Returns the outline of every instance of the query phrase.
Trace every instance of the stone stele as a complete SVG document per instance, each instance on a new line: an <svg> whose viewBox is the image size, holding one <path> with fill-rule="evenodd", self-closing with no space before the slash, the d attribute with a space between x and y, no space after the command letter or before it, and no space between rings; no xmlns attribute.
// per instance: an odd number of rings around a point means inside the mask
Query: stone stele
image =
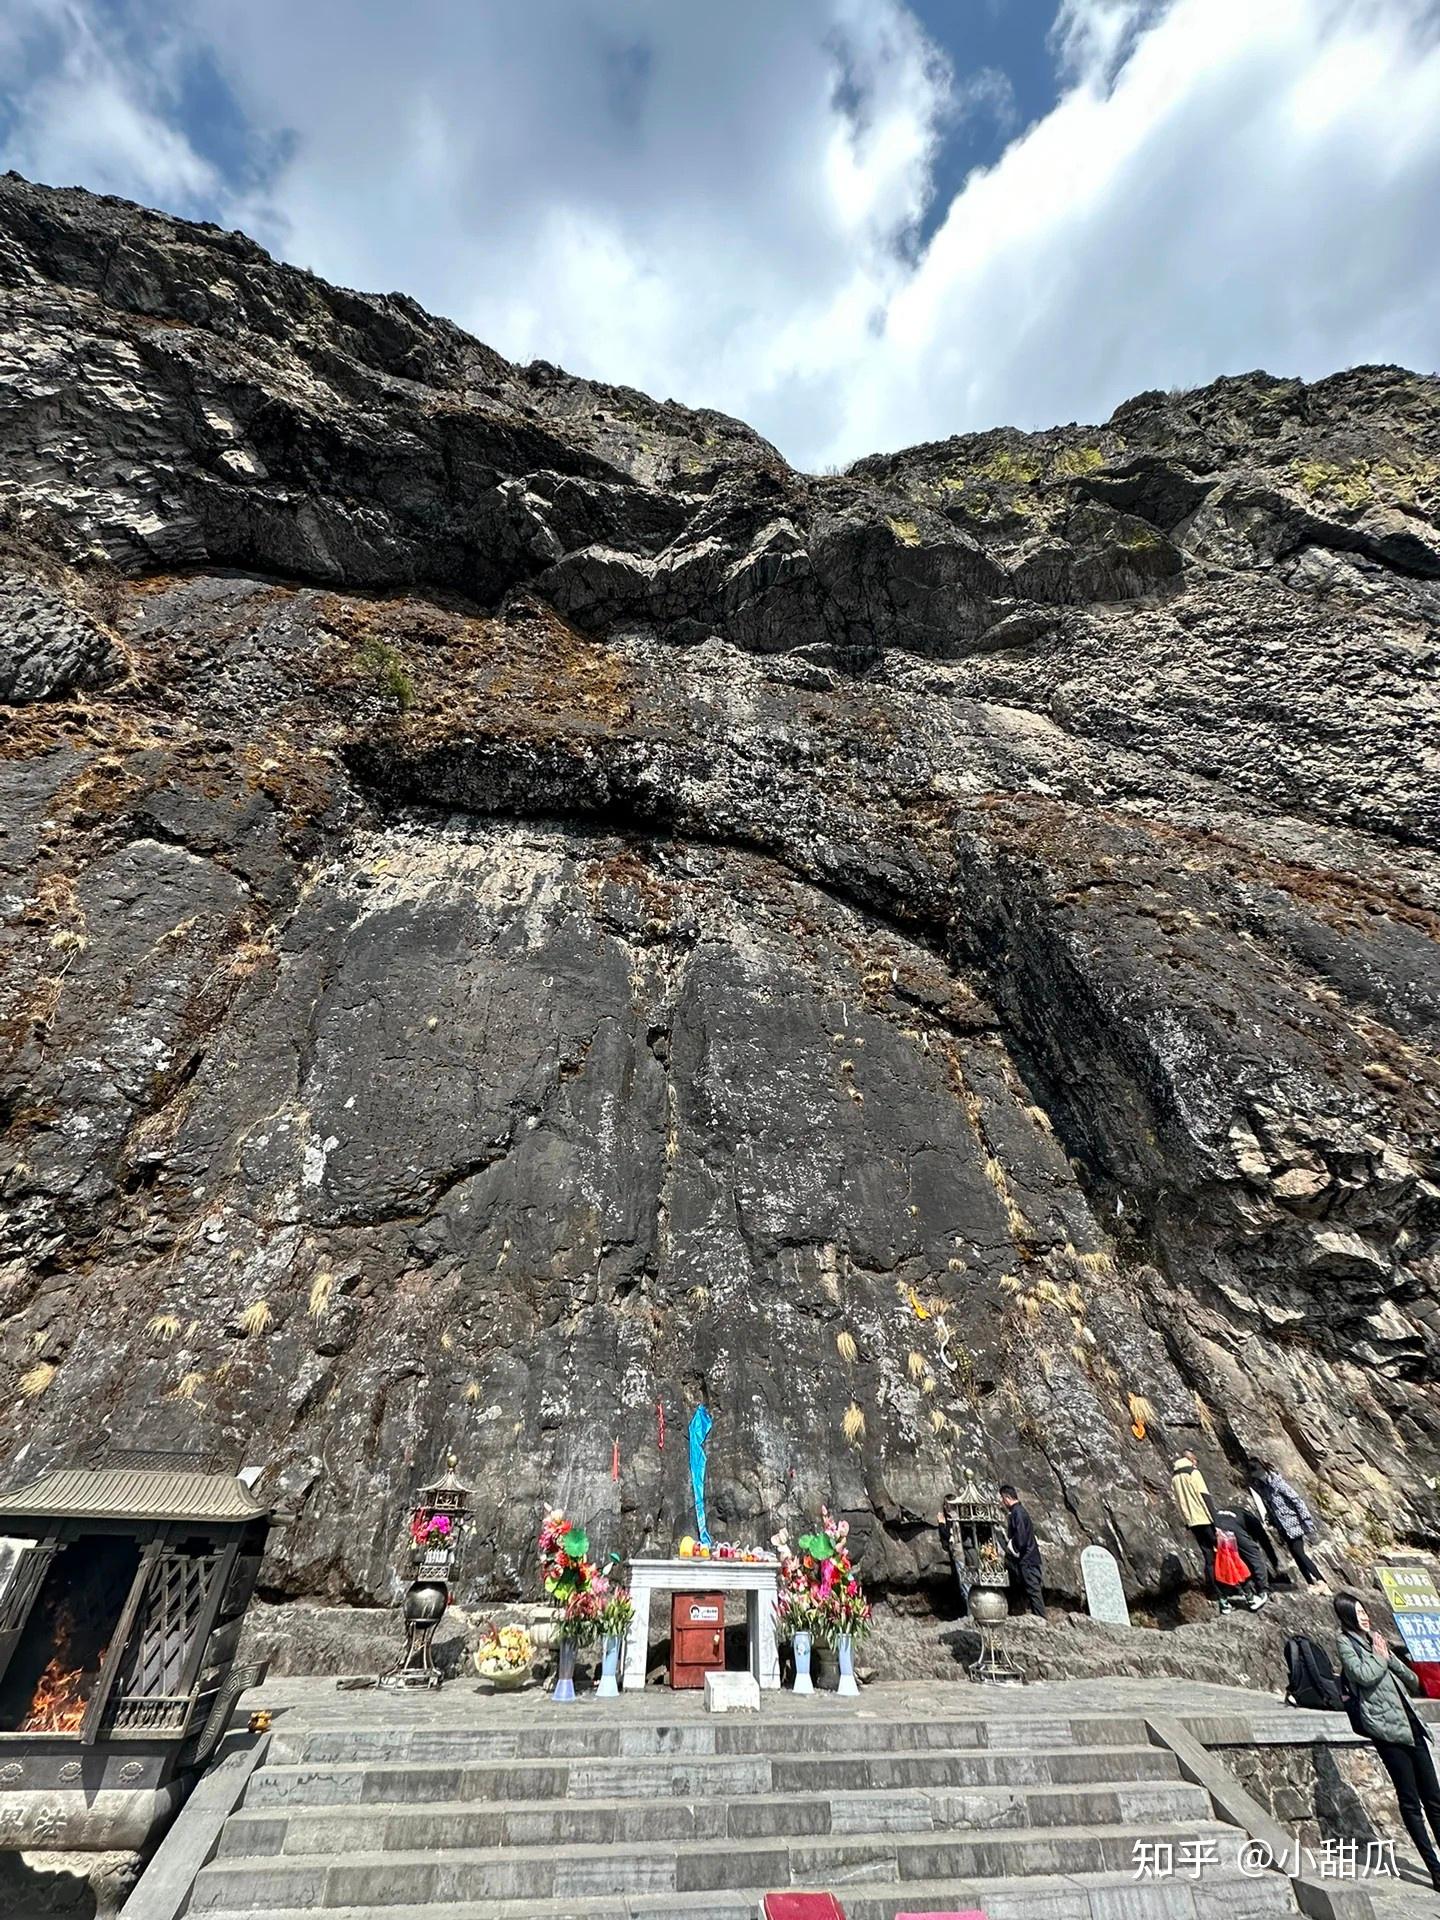
<svg viewBox="0 0 1440 1920"><path fill-rule="evenodd" d="M1109 1550L1099 1545L1089 1545L1081 1553L1081 1568L1089 1614L1095 1619L1124 1627L1130 1627L1130 1616L1117 1561Z"/></svg>

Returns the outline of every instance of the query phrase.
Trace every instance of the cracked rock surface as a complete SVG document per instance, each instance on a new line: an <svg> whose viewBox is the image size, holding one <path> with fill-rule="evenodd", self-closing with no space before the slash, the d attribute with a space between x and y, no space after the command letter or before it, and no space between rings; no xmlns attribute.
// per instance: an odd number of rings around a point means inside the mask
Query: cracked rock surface
<svg viewBox="0 0 1440 1920"><path fill-rule="evenodd" d="M1100 1539L1121 1555L1132 1595L1161 1599L1196 1571L1167 1499L1170 1452L1192 1444L1218 1486L1254 1451L1277 1456L1353 1558L1440 1537L1437 1113L1440 990L1436 660L1440 602L1440 383L1382 367L1309 385L1257 375L1129 402L1103 427L954 438L811 478L738 422L501 358L407 300L334 290L234 235L8 177L0 185L5 394L0 433L0 1353L8 1383L0 1442L11 1471L115 1441L214 1448L296 1508L265 1575L271 1597L380 1601L410 1501L449 1447L476 1490L463 1600L520 1591L540 1505L564 1501L608 1550L664 1551L691 1526L683 1429L701 1396L713 1410L709 1516L716 1538L762 1539L827 1504L850 1517L870 1581L902 1603L948 1578L933 1515L965 1464L1028 1490L1057 1592L1079 1595L1079 1549Z"/></svg>

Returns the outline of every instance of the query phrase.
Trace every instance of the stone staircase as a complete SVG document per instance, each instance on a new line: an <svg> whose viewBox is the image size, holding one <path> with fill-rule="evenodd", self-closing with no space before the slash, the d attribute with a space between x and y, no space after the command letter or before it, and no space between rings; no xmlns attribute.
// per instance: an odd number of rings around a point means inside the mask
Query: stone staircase
<svg viewBox="0 0 1440 1920"><path fill-rule="evenodd" d="M507 1728L398 1726L278 1732L194 1887L189 1912L214 1920L323 1914L327 1920L681 1920L754 1920L764 1890L831 1889L851 1920L893 1920L897 1912L982 1907L991 1920L1240 1920L1296 1911L1284 1876L1241 1877L1237 1862L1241 1833L1214 1820L1208 1800L1135 1718L894 1718L830 1712L647 1723L589 1704ZM1135 1846L1142 1841L1176 1848L1175 1876L1135 1879ZM1209 1842L1220 1858L1192 1879L1180 1850Z"/></svg>

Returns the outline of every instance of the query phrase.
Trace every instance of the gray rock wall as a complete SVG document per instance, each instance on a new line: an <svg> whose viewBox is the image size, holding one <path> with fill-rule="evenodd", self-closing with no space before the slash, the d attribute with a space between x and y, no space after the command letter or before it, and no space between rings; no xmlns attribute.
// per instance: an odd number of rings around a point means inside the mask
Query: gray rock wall
<svg viewBox="0 0 1440 1920"><path fill-rule="evenodd" d="M1394 369L1361 369L1309 388L1261 375L1130 403L1102 428L960 438L809 478L736 422L501 359L406 301L329 289L233 236L13 179L0 183L0 269L17 345L0 422L0 697L8 699L0 808L0 1346L13 1388L0 1439L15 1468L115 1438L219 1447L297 1509L266 1570L275 1597L384 1602L406 1507L449 1446L477 1489L465 1599L525 1589L539 1508L564 1500L608 1549L663 1549L690 1526L683 1429L700 1396L712 1407L711 1528L755 1540L827 1503L850 1516L869 1578L896 1596L946 1587L934 1511L966 1462L1027 1488L1059 1595L1079 1596L1078 1549L1109 1543L1139 1600L1171 1596L1196 1568L1167 1504L1169 1453L1195 1444L1216 1486L1270 1450L1322 1509L1347 1560L1437 1538L1435 693L1440 387Z"/></svg>

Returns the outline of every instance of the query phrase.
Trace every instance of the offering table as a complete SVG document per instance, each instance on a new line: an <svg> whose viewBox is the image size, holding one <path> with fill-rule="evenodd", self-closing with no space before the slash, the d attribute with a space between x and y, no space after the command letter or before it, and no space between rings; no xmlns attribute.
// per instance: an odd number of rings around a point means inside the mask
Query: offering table
<svg viewBox="0 0 1440 1920"><path fill-rule="evenodd" d="M669 1559L636 1559L629 1562L629 1586L635 1611L624 1649L623 1684L626 1690L643 1688L647 1670L651 1598L654 1591L671 1592L688 1590L721 1593L746 1592L749 1668L762 1690L776 1690L781 1685L774 1612L778 1594L778 1563L773 1559L755 1562L680 1557Z"/></svg>

